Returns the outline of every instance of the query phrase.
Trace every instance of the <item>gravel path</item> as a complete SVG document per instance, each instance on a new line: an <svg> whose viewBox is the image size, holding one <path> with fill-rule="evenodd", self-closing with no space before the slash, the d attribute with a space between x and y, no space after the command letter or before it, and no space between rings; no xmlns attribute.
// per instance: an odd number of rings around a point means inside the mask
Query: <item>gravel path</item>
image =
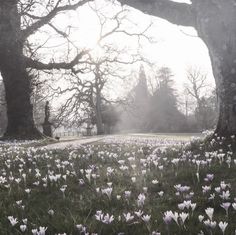
<svg viewBox="0 0 236 235"><path fill-rule="evenodd" d="M84 138L76 140L64 142L60 142L48 145L45 147L43 148L51 150L52 149L59 149L72 148L76 148L81 145L86 144L87 144L99 141L103 139L105 137L92 137L88 138Z"/></svg>

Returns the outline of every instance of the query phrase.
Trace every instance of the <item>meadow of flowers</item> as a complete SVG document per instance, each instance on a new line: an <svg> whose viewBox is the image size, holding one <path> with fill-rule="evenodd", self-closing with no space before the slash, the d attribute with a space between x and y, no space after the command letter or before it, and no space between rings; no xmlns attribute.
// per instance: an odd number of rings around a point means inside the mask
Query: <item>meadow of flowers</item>
<svg viewBox="0 0 236 235"><path fill-rule="evenodd" d="M85 235L141 235L210 234L223 234L236 235L236 159L232 149L235 143L235 137L231 138L231 144L225 144L223 139L217 138L206 145L194 143L180 147L170 147L175 143L162 140L158 142L151 139L142 140L134 137L130 139L124 139L118 138L106 139L102 142L81 146L76 149L48 150L41 147L31 147L18 144L1 145L0 172L0 234L25 234L42 235L46 234L67 235L72 234ZM163 149L164 145L170 146Z"/></svg>

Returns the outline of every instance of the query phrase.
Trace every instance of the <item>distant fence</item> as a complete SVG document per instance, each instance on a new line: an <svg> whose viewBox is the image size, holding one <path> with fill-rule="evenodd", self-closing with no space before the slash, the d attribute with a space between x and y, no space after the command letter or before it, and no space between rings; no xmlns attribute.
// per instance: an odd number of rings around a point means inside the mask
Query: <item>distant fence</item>
<svg viewBox="0 0 236 235"><path fill-rule="evenodd" d="M53 136L56 137L76 137L83 136L87 136L87 132L85 131L80 132L82 131L67 131L65 132L57 132L53 133ZM91 135L96 135L96 132L92 132Z"/></svg>

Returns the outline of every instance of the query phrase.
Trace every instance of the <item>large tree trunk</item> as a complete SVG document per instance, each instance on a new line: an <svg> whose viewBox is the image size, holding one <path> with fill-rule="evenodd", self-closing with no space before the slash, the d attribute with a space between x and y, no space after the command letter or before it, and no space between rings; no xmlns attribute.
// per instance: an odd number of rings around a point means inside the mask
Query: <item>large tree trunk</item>
<svg viewBox="0 0 236 235"><path fill-rule="evenodd" d="M212 58L212 65L216 82L217 91L219 106L219 114L218 121L216 129L216 133L222 136L236 135L236 49L235 45L233 49L232 47L232 52L227 55L229 58L232 54L235 59L230 62L226 58L222 59L217 55Z"/></svg>
<svg viewBox="0 0 236 235"><path fill-rule="evenodd" d="M219 105L219 115L216 133L224 136L236 134L236 29L235 25L236 21L236 12L235 8L230 1L217 0L219 2L214 4L209 1L199 4L195 3L199 13L199 19L196 27L199 35L207 45L212 63L213 73L215 78Z"/></svg>
<svg viewBox="0 0 236 235"><path fill-rule="evenodd" d="M32 107L30 98L31 94L30 77L26 69L23 57L23 43L21 39L20 24L20 18L18 15L16 1L12 0L9 1L1 2L0 7L0 71L3 78L7 107L8 125L4 137L10 139L33 139L41 137L40 132L36 128L34 124Z"/></svg>

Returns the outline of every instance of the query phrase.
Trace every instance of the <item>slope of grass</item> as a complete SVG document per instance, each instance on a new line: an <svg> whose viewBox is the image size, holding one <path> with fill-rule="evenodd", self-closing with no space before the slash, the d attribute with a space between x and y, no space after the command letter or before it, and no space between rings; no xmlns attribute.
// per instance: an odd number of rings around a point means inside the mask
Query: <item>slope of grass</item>
<svg viewBox="0 0 236 235"><path fill-rule="evenodd" d="M235 153L231 150L235 143L234 138L226 145L222 139L205 144L193 143L187 148L177 147L162 148L157 142L140 141L137 137L136 141L125 141L115 140L83 146L78 149L52 150L39 149L34 147L8 146L1 146L0 171L0 234L102 234L106 235L115 234L135 235L156 234L187 234L223 234L221 222L227 223L225 234L234 234L236 227L236 168Z"/></svg>

